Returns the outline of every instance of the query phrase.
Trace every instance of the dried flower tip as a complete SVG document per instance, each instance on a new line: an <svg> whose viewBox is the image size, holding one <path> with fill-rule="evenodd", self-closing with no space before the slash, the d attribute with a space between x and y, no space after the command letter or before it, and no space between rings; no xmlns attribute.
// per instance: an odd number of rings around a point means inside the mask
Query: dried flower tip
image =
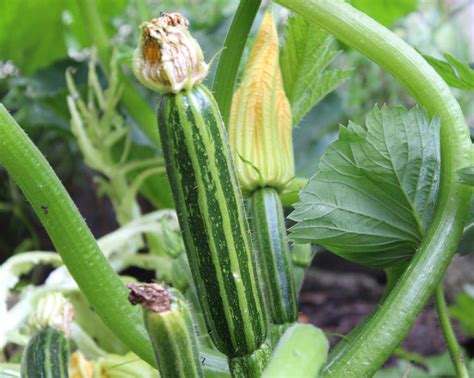
<svg viewBox="0 0 474 378"><path fill-rule="evenodd" d="M164 312L169 310L171 306L171 301L170 294L162 285L154 283L148 284L141 284L129 283L127 286L131 292L128 298L130 302L134 305L140 304L146 309L155 312Z"/></svg>
<svg viewBox="0 0 474 378"><path fill-rule="evenodd" d="M55 292L47 295L39 300L35 310L31 316L29 322L34 329L43 329L49 327L62 331L66 336L70 336L70 329L72 321L74 317L74 310L72 305L60 292Z"/></svg>
<svg viewBox="0 0 474 378"><path fill-rule="evenodd" d="M208 66L205 62L201 48L197 42L188 31L189 21L179 13L162 13L160 17L144 23L140 26L141 36L133 57L133 71L138 80L148 88L164 93L178 93L183 90L189 90L204 79L208 71Z"/></svg>
<svg viewBox="0 0 474 378"><path fill-rule="evenodd" d="M241 86L234 95L231 112L229 128L229 133L235 156L236 169L242 189L251 191L259 187L269 186L280 190L294 177L294 161L292 141L292 120L291 107L283 88L282 79L279 63L279 51L277 31L271 13L267 13L262 22L242 78Z"/></svg>

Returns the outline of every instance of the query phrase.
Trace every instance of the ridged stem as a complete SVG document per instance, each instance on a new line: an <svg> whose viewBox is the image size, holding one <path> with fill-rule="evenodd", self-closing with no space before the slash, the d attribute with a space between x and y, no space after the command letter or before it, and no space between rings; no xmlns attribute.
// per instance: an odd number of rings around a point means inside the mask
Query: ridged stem
<svg viewBox="0 0 474 378"><path fill-rule="evenodd" d="M228 124L232 100L242 55L253 23L261 3L261 0L241 0L233 19L224 43L222 54L219 61L215 75L212 88L226 127Z"/></svg>
<svg viewBox="0 0 474 378"><path fill-rule="evenodd" d="M133 308L127 301L127 290L117 275L110 266L100 250L93 236L77 208L47 161L4 107L0 103L0 162L20 188L42 223L68 270L91 305L104 322L121 341L148 363L154 364L153 352L144 327L140 312Z"/></svg>
<svg viewBox="0 0 474 378"><path fill-rule="evenodd" d="M456 171L470 164L470 155L471 143L467 126L460 107L447 85L428 63L411 47L393 33L366 15L344 2L332 0L276 0L281 4L331 33L341 41L370 58L391 73L413 95L420 105L424 106L431 116L439 117L441 121L441 155L442 159L440 191L433 221L418 251L402 276L383 304L372 317L366 327L354 338L352 338L342 354L332 355L325 371L325 376L343 377L357 377L373 375L405 337L409 331L414 321L428 300L447 269L462 234L464 221L468 213L471 194L469 188L459 183L456 177Z"/></svg>
<svg viewBox="0 0 474 378"><path fill-rule="evenodd" d="M290 254L283 210L277 190L270 187L264 187L254 191L250 199L251 220L258 263L262 277L262 281L271 321L274 325L281 325L295 322L297 318L297 300L293 274L293 269Z"/></svg>
<svg viewBox="0 0 474 378"><path fill-rule="evenodd" d="M451 325L446 304L442 283L439 283L436 289L435 296L435 300L440 326L443 332L444 337L456 374L457 378L469 378L469 374L466 367L460 345L459 345Z"/></svg>

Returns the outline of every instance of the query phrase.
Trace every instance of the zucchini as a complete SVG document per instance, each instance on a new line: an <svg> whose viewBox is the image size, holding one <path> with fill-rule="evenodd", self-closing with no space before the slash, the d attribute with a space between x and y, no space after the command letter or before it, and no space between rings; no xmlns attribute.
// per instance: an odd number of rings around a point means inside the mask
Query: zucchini
<svg viewBox="0 0 474 378"><path fill-rule="evenodd" d="M130 283L128 286L131 292L129 299L133 304L141 304L143 308L144 323L151 340L160 374L164 378L203 378L203 373L200 358L197 339L191 315L183 297L177 290L167 289L156 283L140 285Z"/></svg>
<svg viewBox="0 0 474 378"><path fill-rule="evenodd" d="M250 204L253 232L261 274L265 285L265 294L272 323L278 325L293 323L297 320L297 299L294 280L292 263L290 255L283 211L278 191L270 187L256 189L251 197Z"/></svg>
<svg viewBox="0 0 474 378"><path fill-rule="evenodd" d="M70 357L68 340L63 332L51 327L46 327L35 332L23 352L21 362L21 378L64 378L68 377L68 368Z"/></svg>
<svg viewBox="0 0 474 378"><path fill-rule="evenodd" d="M163 94L158 111L158 124L164 156L188 258L199 298L211 337L219 350L230 357L247 355L258 349L266 339L267 322L249 239L249 229L225 131L215 100L209 91L202 85L196 85L191 89L175 94Z"/></svg>

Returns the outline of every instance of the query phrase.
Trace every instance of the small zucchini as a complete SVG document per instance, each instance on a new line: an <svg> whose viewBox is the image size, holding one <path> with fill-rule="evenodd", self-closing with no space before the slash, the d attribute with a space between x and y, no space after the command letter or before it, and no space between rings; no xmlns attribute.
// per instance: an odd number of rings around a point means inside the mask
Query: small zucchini
<svg viewBox="0 0 474 378"><path fill-rule="evenodd" d="M193 324L191 314L181 294L175 290L165 288L157 283L140 285L131 283L128 286L131 291L129 299L133 304L141 304L143 308L144 323L151 340L160 374L164 378L202 378L203 374L198 347L198 343Z"/></svg>
<svg viewBox="0 0 474 378"><path fill-rule="evenodd" d="M23 352L21 363L21 378L68 378L68 367L70 358L69 343L63 332L51 327L38 330L34 333Z"/></svg>
<svg viewBox="0 0 474 378"><path fill-rule="evenodd" d="M294 281L292 263L290 255L283 211L278 192L274 188L264 187L254 191L250 199L251 219L258 259L266 290L265 294L272 323L278 325L294 323L297 319L297 299Z"/></svg>

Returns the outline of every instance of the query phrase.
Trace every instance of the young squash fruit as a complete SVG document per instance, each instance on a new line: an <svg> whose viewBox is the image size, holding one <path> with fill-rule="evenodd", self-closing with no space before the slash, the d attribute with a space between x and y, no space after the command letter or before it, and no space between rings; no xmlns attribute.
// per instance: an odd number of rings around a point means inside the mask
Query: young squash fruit
<svg viewBox="0 0 474 378"><path fill-rule="evenodd" d="M158 110L158 124L163 153L189 262L194 281L210 335L218 349L231 359L251 354L260 348L265 341L267 329L267 320L255 268L249 235L249 228L225 130L216 102L209 90L200 84L207 69L199 46L187 30L188 22L180 14L164 14L159 18L143 24L140 42L134 56L134 71L138 79L145 85L163 93Z"/></svg>
<svg viewBox="0 0 474 378"><path fill-rule="evenodd" d="M21 377L26 378L67 378L70 355L69 343L68 339L70 324L73 317L73 309L71 304L59 293L53 293L39 300L36 310L30 318L30 323L35 330L34 334L29 341L23 352L21 362Z"/></svg>

